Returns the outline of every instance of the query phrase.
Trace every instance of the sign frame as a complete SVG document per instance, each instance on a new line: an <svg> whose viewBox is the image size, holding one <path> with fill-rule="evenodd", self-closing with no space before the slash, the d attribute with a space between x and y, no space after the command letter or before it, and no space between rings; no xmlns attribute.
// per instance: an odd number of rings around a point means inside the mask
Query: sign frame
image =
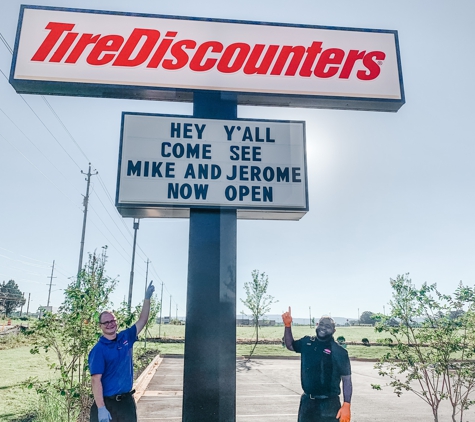
<svg viewBox="0 0 475 422"><path fill-rule="evenodd" d="M271 22L258 22L254 21L205 18L122 12L58 7L21 5L20 13L9 81L18 93L22 93L46 95L59 95L150 100L188 102L193 102L193 93L197 91L206 92L219 92L236 99L237 105L275 106L284 107L318 108L352 110L381 111L396 112L405 102L398 34L396 30L371 29L292 24ZM251 25L286 28L299 28L385 34L391 34L394 38L400 98L398 99L374 97L364 97L337 95L304 95L284 93L256 92L234 90L218 89L181 88L175 87L140 85L119 85L111 83L89 83L39 80L16 78L17 59L23 24L24 13L28 9L121 16L168 19L232 24Z"/></svg>
<svg viewBox="0 0 475 422"><path fill-rule="evenodd" d="M215 118L198 118L191 115L132 112L122 112L116 188L115 205L119 213L125 218L189 218L191 209L237 209L237 218L251 220L300 220L309 210L308 185L308 173L306 143L306 122L298 120L285 120L242 118L229 119ZM121 187L121 175L123 160L125 121L126 116L138 116L186 119L191 121L204 120L211 120L240 123L239 122L273 123L284 124L289 123L302 124L302 133L303 167L301 176L303 185L305 206L261 206L253 208L248 205L240 205L233 203L229 205L211 205L207 204L199 205L193 204L189 205L169 203L137 203L120 202L119 195Z"/></svg>

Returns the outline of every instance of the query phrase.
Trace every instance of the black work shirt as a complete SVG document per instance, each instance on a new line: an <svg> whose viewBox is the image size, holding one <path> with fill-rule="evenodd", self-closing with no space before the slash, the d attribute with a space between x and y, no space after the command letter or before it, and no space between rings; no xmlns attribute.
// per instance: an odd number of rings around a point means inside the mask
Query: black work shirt
<svg viewBox="0 0 475 422"><path fill-rule="evenodd" d="M301 353L301 385L305 393L310 394L315 394L317 382L320 370L317 364L318 359L316 347L318 340L315 336L306 336L293 342L292 346L295 352ZM331 382L325 394L328 397L341 395L340 384L342 376L351 375L351 367L347 351L332 339L331 344L331 351L326 348L325 353L331 352L332 366L332 371Z"/></svg>

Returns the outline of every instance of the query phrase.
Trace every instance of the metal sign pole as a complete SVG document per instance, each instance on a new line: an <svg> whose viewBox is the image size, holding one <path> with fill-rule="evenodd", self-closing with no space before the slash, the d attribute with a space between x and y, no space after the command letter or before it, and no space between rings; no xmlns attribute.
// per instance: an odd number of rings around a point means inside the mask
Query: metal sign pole
<svg viewBox="0 0 475 422"><path fill-rule="evenodd" d="M236 243L237 214L235 209L192 209L190 211L189 254L184 369L183 400L182 420L188 422L210 422L235 421L236 415ZM235 97L222 98L221 93L194 93L194 117L233 119L237 117L237 103Z"/></svg>

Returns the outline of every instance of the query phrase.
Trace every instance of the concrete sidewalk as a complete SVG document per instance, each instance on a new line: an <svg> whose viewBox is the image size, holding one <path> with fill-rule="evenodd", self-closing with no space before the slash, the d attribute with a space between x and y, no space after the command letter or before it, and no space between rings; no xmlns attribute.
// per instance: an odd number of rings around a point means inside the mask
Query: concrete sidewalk
<svg viewBox="0 0 475 422"><path fill-rule="evenodd" d="M296 421L300 397L302 391L300 385L300 359L252 359L251 361L237 360L237 401L236 422L255 422L259 421L288 422ZM374 363L370 362L352 361L353 398L352 403L352 422L374 422L378 421L393 422L411 421L424 422L433 422L431 407L413 393L404 393L399 399L392 391L391 387L384 387L386 379L378 376L377 371L373 369ZM171 358L165 357L152 377L137 405L139 422L181 421L182 402L183 358ZM445 405L439 415L439 422L451 422L450 408ZM464 422L475 422L475 411L473 409L464 416ZM381 384L383 391L373 390L370 384Z"/></svg>

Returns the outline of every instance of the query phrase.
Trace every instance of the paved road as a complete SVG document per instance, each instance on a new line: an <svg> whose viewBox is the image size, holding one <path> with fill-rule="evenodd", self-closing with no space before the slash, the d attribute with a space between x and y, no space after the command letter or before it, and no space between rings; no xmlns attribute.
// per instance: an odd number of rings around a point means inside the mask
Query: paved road
<svg viewBox="0 0 475 422"><path fill-rule="evenodd" d="M236 422L245 422L269 421L276 422L292 422L297 420L297 413L301 391L299 374L300 360L278 359L257 359L250 362L237 360L237 412ZM374 363L368 362L352 361L352 365L354 393L352 403L352 422L407 422L411 421L424 422L434 422L430 406L411 393L404 393L399 399L388 386L381 391L372 390L371 383L383 386L386 382L373 368ZM152 422L181 421L182 403L183 358L165 358L162 362L137 405L139 422ZM439 422L451 422L450 409L444 407L439 417ZM475 422L475 410L471 410L464 418L464 422Z"/></svg>

